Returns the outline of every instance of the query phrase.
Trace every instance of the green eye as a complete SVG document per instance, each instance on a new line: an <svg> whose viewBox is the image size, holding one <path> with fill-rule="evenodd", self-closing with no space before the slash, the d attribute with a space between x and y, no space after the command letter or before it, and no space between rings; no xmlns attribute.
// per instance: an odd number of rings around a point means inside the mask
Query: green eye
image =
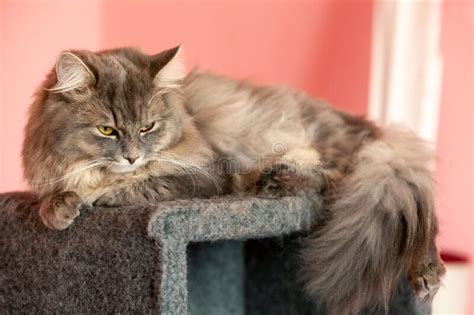
<svg viewBox="0 0 474 315"><path fill-rule="evenodd" d="M97 129L104 135L109 136L113 136L117 134L116 130L114 128L107 126L97 126Z"/></svg>
<svg viewBox="0 0 474 315"><path fill-rule="evenodd" d="M151 123L141 128L140 127L140 132L143 133L150 131L154 126L156 124L154 123L155 122Z"/></svg>

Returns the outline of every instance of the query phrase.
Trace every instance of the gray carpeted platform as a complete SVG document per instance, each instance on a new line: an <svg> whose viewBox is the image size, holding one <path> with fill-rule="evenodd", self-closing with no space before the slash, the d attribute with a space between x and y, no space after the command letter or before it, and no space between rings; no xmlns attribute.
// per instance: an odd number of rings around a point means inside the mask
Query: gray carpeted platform
<svg viewBox="0 0 474 315"><path fill-rule="evenodd" d="M324 314L324 308L306 300L295 278L297 260L298 240L318 218L320 201L294 197L277 200L231 197L206 200L194 200L167 202L151 207L136 207L83 209L77 221L66 231L51 231L42 226L37 215L35 196L28 193L0 194L0 314L32 313L39 314L61 313L88 314L108 313L215 314ZM411 291L402 282L391 314L421 314L427 311L416 310L412 302Z"/></svg>

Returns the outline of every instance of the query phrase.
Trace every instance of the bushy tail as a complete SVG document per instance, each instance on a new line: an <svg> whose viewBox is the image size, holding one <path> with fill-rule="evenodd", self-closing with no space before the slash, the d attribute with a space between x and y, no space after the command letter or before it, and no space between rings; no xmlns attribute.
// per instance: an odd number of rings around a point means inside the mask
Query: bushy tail
<svg viewBox="0 0 474 315"><path fill-rule="evenodd" d="M307 240L302 255L304 262L303 275L308 293L326 304L332 314L349 314L356 313L365 307L387 306L400 277L409 265L421 255L427 252L430 241L436 232L436 220L433 209L433 182L428 163L432 160L432 154L423 142L409 132L388 130L379 139L362 147L354 159L354 169L341 183L334 198L328 206L330 211L327 223L319 229Z"/></svg>

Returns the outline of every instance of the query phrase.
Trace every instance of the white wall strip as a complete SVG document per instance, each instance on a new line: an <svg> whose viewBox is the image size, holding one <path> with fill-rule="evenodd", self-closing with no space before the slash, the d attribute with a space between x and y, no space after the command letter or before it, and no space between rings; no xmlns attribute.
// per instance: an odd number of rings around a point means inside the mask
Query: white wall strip
<svg viewBox="0 0 474 315"><path fill-rule="evenodd" d="M440 30L442 2L440 0L396 1L378 0L375 4L373 22L371 77L369 96L369 117L385 125L395 123L401 123L411 128L421 136L434 144L437 136L438 116L441 91L442 63L440 48Z"/></svg>

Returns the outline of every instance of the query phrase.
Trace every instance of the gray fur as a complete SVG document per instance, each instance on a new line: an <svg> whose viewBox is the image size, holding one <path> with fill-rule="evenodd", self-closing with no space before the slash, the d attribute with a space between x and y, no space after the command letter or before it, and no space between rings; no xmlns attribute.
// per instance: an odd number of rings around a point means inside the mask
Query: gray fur
<svg viewBox="0 0 474 315"><path fill-rule="evenodd" d="M408 272L413 287L420 293L432 295L436 290L444 270L433 245L437 227L433 206L433 183L428 166L430 155L424 144L411 134L397 130L382 130L366 120L339 112L320 100L315 100L304 93L281 87L260 87L196 71L183 78L178 47L153 56L147 56L133 49L120 49L96 53L79 51L61 55L56 67L42 87L51 91L40 91L32 107L23 152L26 177L42 199L40 215L49 228L62 229L68 227L79 213L80 204L110 205L115 204L147 204L159 201L196 196L203 197L229 192L240 193L256 192L274 197L302 192L324 194L327 209L326 224L309 239L303 252L302 277L309 293L320 298L336 313L355 313L367 306L387 305L401 272ZM98 136L96 127L101 125L110 126L119 131L115 139ZM137 168L120 165L130 155L141 157L141 163ZM138 130L153 121L158 127L145 135L139 135ZM429 273L426 264L435 264L435 272ZM88 163L92 158L95 164L90 167Z"/></svg>
<svg viewBox="0 0 474 315"><path fill-rule="evenodd" d="M431 153L423 142L407 132L386 130L381 138L368 144L358 151L352 162L354 170L342 181L329 207L329 220L315 234L306 241L303 253L304 266L302 276L307 280L306 288L312 295L320 297L330 305L335 314L351 313L367 305L374 306L378 303L387 307L397 284L396 279L418 262L420 253L427 253L436 233L436 220L433 209L433 181L427 164L431 159Z"/></svg>
<svg viewBox="0 0 474 315"><path fill-rule="evenodd" d="M216 174L210 174L215 154L196 129L193 121L185 111L178 67L171 64L181 62L177 59L178 47L150 57L132 49L122 49L93 53L85 51L76 51L60 54L55 71L50 73L31 108L23 150L23 160L25 175L34 190L38 192L44 201L39 212L48 227L59 229L67 228L79 213L80 204L98 204L102 205L138 203L143 204L180 197L205 196L222 193L225 179ZM117 130L117 136L107 137L100 134L97 126L109 126ZM145 134L139 132L140 128L154 122L154 128ZM126 159L132 156L138 158L132 166ZM189 189L189 184L182 185L183 181L191 183L195 188Z"/></svg>

